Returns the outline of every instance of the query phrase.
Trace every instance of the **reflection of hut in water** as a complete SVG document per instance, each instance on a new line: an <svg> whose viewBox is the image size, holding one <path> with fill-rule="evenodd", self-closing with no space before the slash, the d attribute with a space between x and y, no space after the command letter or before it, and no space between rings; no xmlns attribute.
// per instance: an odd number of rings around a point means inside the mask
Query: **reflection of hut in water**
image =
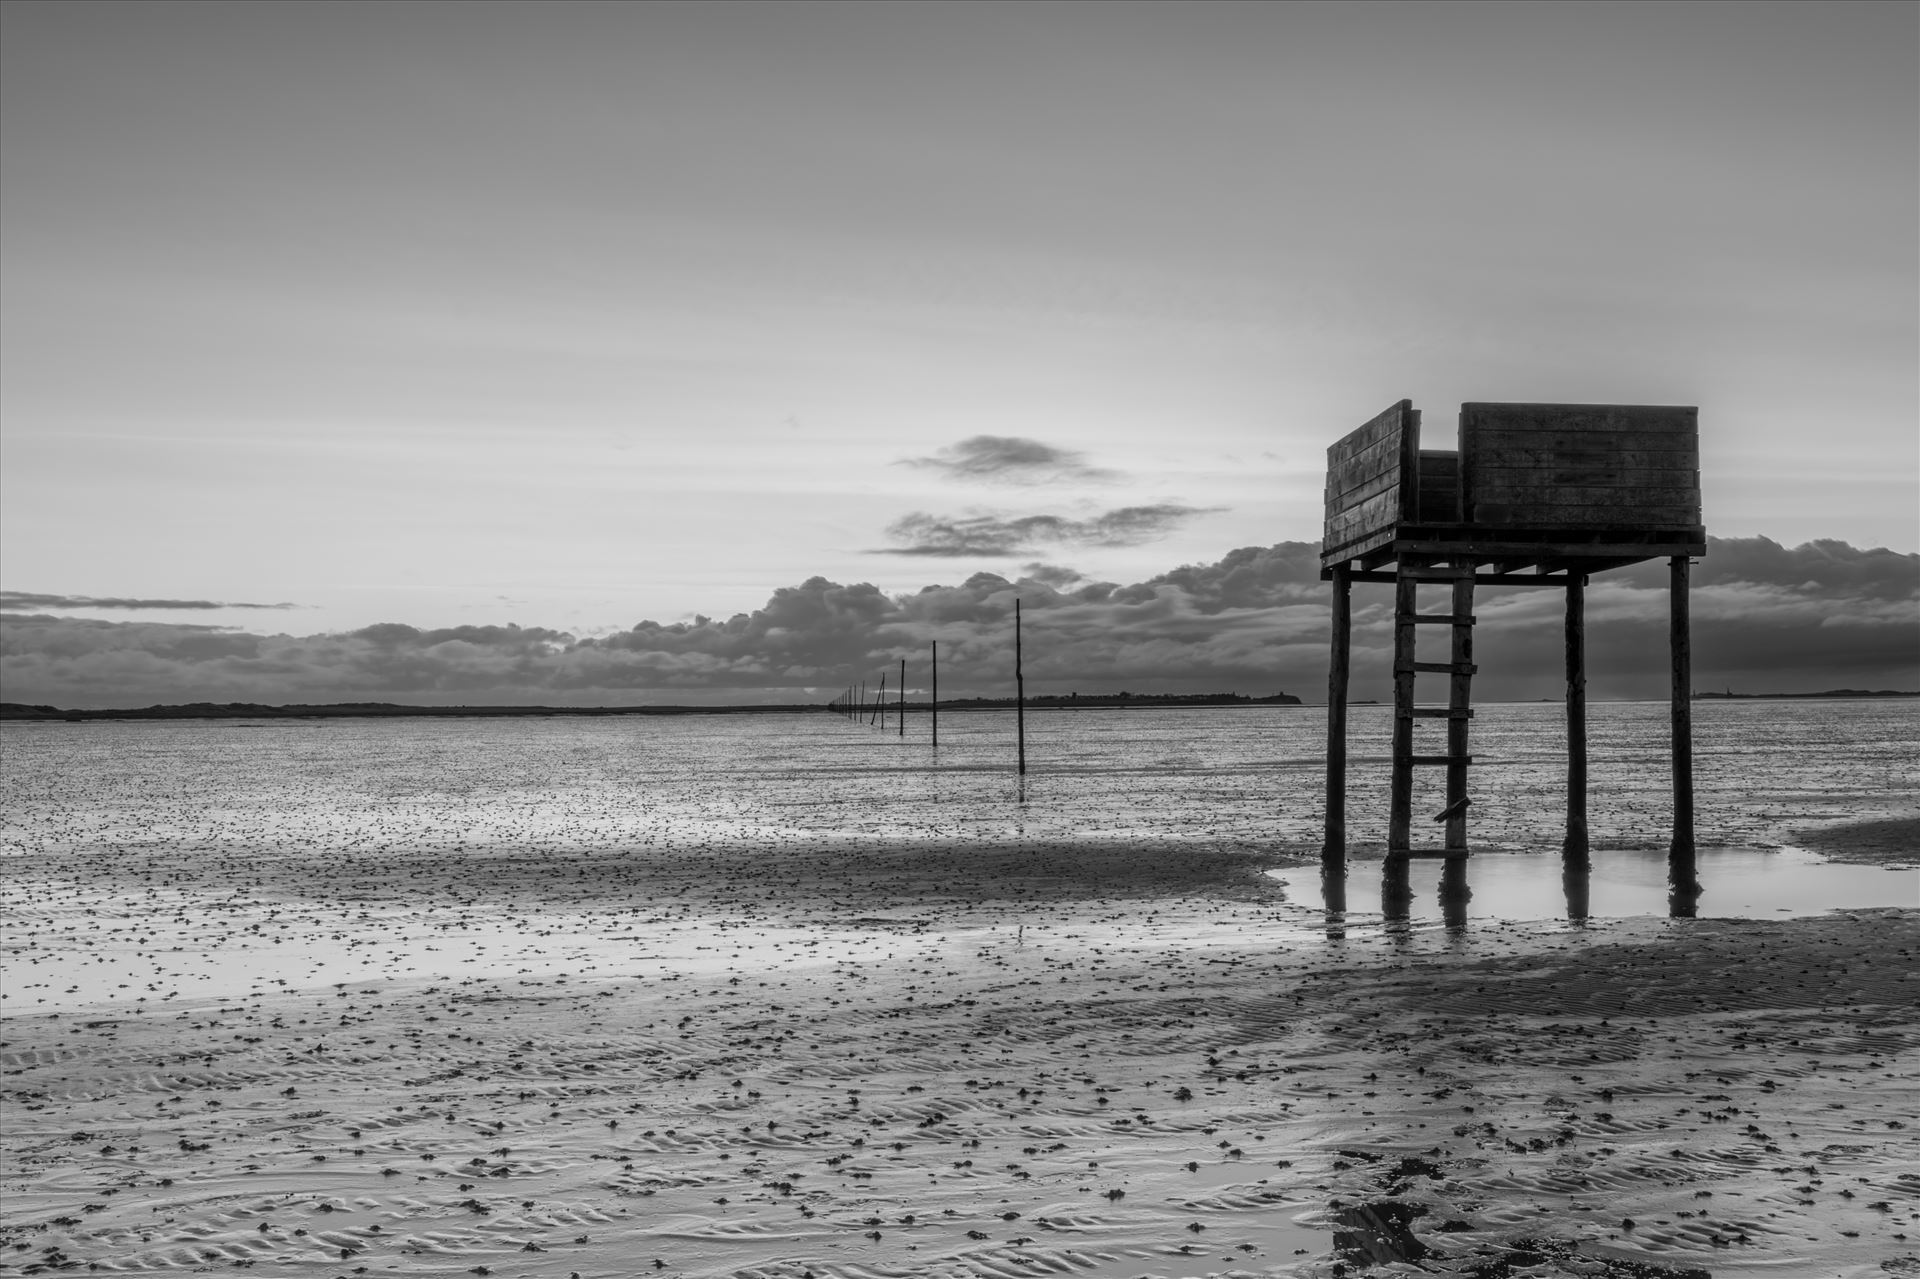
<svg viewBox="0 0 1920 1279"><path fill-rule="evenodd" d="M1334 585L1324 866L1328 906L1344 909L1346 716L1352 583L1390 583L1395 589L1393 664L1394 704L1385 899L1388 916L1405 915L1409 858L1446 858L1442 892L1453 917L1464 917L1468 823L1474 590L1493 585L1563 585L1566 595L1566 697L1569 752L1565 841L1570 908L1583 915L1588 856L1585 723L1584 587L1589 574L1656 558L1670 560L1673 829L1669 859L1675 911L1688 911L1699 892L1694 866L1689 687L1688 580L1690 558L1706 551L1699 495L1697 409L1690 407L1551 404L1468 403L1461 407L1458 452L1420 449L1420 414L1403 400L1333 445L1328 452L1322 576ZM1415 768L1445 769L1444 843L1437 851L1413 848L1411 811ZM1415 640L1422 627L1440 628L1449 640L1442 660L1422 660ZM1445 677L1445 704L1422 704L1415 693L1420 675ZM1445 727L1442 749L1416 745L1422 720ZM1421 589L1447 592L1445 605L1421 605Z"/></svg>

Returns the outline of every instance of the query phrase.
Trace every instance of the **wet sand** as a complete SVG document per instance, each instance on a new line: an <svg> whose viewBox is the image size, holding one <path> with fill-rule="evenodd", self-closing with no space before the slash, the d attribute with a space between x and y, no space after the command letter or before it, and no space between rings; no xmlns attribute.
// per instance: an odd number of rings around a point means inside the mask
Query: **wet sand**
<svg viewBox="0 0 1920 1279"><path fill-rule="evenodd" d="M1499 924L1303 936L1263 850L1143 841L1053 845L842 844L823 840L719 873L697 849L558 850L345 848L228 855L160 840L138 857L30 853L9 860L0 1267L140 1272L250 1268L273 1274L820 1276L1227 1275L1506 1274L1920 1274L1919 911L1907 904L1805 919Z"/></svg>
<svg viewBox="0 0 1920 1279"><path fill-rule="evenodd" d="M1910 865L1920 862L1920 814L1906 813L1897 816L1864 820L1851 820L1795 831L1791 837L1793 844L1819 853L1835 862L1886 865L1897 864Z"/></svg>

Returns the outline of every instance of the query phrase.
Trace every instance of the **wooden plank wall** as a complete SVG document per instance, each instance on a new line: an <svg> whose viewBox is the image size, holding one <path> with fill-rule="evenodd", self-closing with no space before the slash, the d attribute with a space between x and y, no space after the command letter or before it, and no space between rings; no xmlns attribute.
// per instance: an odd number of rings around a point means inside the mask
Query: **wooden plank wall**
<svg viewBox="0 0 1920 1279"><path fill-rule="evenodd" d="M1467 403L1461 409L1460 456L1465 519L1477 525L1584 528L1635 530L1700 525L1697 408L1674 406L1575 405Z"/></svg>
<svg viewBox="0 0 1920 1279"><path fill-rule="evenodd" d="M1402 400L1328 448L1322 562L1335 562L1344 557L1337 553L1391 528L1414 513L1418 449L1419 415L1408 400Z"/></svg>
<svg viewBox="0 0 1920 1279"><path fill-rule="evenodd" d="M1461 518L1461 500L1459 482L1459 454L1453 451L1419 450L1417 522L1424 524L1458 522Z"/></svg>

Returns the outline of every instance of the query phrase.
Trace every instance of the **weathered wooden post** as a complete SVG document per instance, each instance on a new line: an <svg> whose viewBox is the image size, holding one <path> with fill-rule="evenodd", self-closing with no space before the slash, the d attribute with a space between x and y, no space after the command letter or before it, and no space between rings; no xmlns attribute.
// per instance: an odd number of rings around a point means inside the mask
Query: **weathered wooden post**
<svg viewBox="0 0 1920 1279"><path fill-rule="evenodd" d="M938 690L937 667L937 641L930 641L930 704L931 746L936 749L938 745Z"/></svg>
<svg viewBox="0 0 1920 1279"><path fill-rule="evenodd" d="M880 728L884 731L885 727L885 722L884 718L886 709L885 692L887 674L883 671L881 680L875 696L873 713L869 718L869 726L873 726L877 719Z"/></svg>
<svg viewBox="0 0 1920 1279"><path fill-rule="evenodd" d="M1021 602L1016 598L1015 605L1016 677L1016 719L1018 762L1017 767L1019 776L1024 777L1026 770L1026 757L1024 737L1024 685L1021 634Z"/></svg>
<svg viewBox="0 0 1920 1279"><path fill-rule="evenodd" d="M904 737L905 713L905 672L906 664L903 657L899 662L900 672L898 688L898 706L897 710L898 730L898 736Z"/></svg>

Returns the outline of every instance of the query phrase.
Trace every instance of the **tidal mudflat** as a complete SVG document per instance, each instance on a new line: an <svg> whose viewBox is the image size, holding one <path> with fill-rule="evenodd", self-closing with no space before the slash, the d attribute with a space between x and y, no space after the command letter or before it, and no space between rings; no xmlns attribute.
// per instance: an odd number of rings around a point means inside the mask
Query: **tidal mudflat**
<svg viewBox="0 0 1920 1279"><path fill-rule="evenodd" d="M5 952L0 1269L541 1276L1594 1274L1920 1274L1920 1106L1915 714L1892 703L1753 704L1699 708L1700 842L1710 857L1848 860L1886 885L1875 904L1716 907L1712 869L1699 919L1604 911L1579 924L1524 902L1475 916L1463 930L1355 913L1332 930L1305 888L1318 861L1318 713L1313 709L1032 715L1028 784L1009 776L1008 715L945 716L937 764L916 722L904 740L824 715L742 720L5 725ZM1558 846L1555 709L1490 706L1477 725L1479 865L1537 865ZM1595 857L1644 858L1664 841L1663 707L1596 707L1593 753ZM1356 707L1354 904L1363 904L1383 814L1385 716Z"/></svg>

